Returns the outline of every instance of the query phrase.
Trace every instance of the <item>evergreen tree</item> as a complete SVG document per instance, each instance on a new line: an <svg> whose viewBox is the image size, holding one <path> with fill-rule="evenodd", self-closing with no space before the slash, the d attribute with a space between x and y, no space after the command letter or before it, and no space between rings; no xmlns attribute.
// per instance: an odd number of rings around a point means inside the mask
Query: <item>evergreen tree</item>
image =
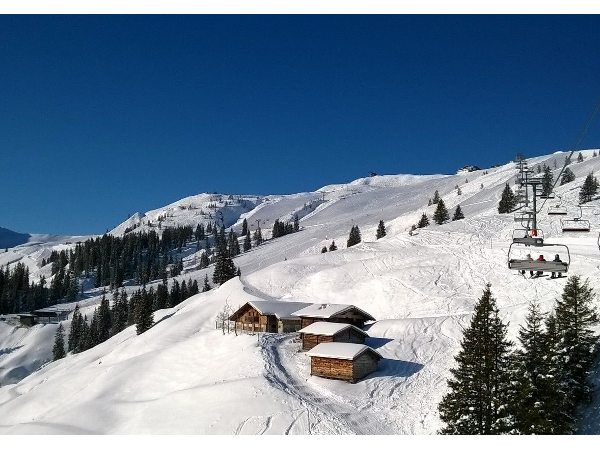
<svg viewBox="0 0 600 450"><path fill-rule="evenodd" d="M439 225L443 224L450 220L450 217L448 212L442 199L439 199L436 209L434 213L433 218L434 222Z"/></svg>
<svg viewBox="0 0 600 450"><path fill-rule="evenodd" d="M427 227L430 223L428 218L425 212L423 212L421 217L418 223L417 224L417 228L422 228Z"/></svg>
<svg viewBox="0 0 600 450"><path fill-rule="evenodd" d="M595 149L593 152L592 158L593 157L597 157L598 155Z"/></svg>
<svg viewBox="0 0 600 450"><path fill-rule="evenodd" d="M208 275L206 273L205 277L202 292L206 292L212 289L209 283Z"/></svg>
<svg viewBox="0 0 600 450"><path fill-rule="evenodd" d="M298 232L299 230L299 219L297 214L294 215L293 228L294 232Z"/></svg>
<svg viewBox="0 0 600 450"><path fill-rule="evenodd" d="M336 247L335 241L332 241L331 245L329 247L329 251L333 251L337 250L337 245Z"/></svg>
<svg viewBox="0 0 600 450"><path fill-rule="evenodd" d="M594 306L595 294L589 284L589 280L582 282L579 276L573 275L567 281L561 299L557 300L555 311L556 317L556 331L559 338L556 347L559 359L558 366L562 371L562 380L570 396L576 403L590 400L592 391L588 381L593 361L593 352L598 341L598 336L593 332L593 328L600 322Z"/></svg>
<svg viewBox="0 0 600 450"><path fill-rule="evenodd" d="M72 317L70 330L68 340L68 351L72 351L76 352L79 345L80 340L82 332L83 319L80 312L79 306L80 305L76 304Z"/></svg>
<svg viewBox="0 0 600 450"><path fill-rule="evenodd" d="M136 333L139 335L151 328L154 324L154 318L152 308L152 301L151 297L147 293L145 287L143 287L142 292L140 299L136 304L135 320L136 328Z"/></svg>
<svg viewBox="0 0 600 450"><path fill-rule="evenodd" d="M440 417L446 424L441 434L502 434L510 431L514 426L509 406L509 390L511 382L510 352L512 344L506 337L506 326L500 319L495 300L488 285L479 301L475 304L475 310L469 326L464 332L461 350L455 358L458 367L450 369L453 378L448 381L450 392L444 396L439 406Z"/></svg>
<svg viewBox="0 0 600 450"><path fill-rule="evenodd" d="M460 205L457 205L454 214L452 218L452 221L460 220L465 218L463 213L460 207Z"/></svg>
<svg viewBox="0 0 600 450"><path fill-rule="evenodd" d="M245 253L246 252L249 251L252 247L252 245L250 235L249 233L246 233L243 245L243 249Z"/></svg>
<svg viewBox="0 0 600 450"><path fill-rule="evenodd" d="M103 294L100 305L98 311L98 343L104 342L110 337L111 327L112 322L110 312L109 302L104 293Z"/></svg>
<svg viewBox="0 0 600 450"><path fill-rule="evenodd" d="M223 245L222 245L217 248L217 252L215 266L213 274L213 282L215 283L222 284L232 278L236 277L236 268L226 249Z"/></svg>
<svg viewBox="0 0 600 450"><path fill-rule="evenodd" d="M513 192L508 183L506 183L505 187L502 193L501 199L498 208L498 212L501 214L507 213L511 213L515 208L517 204L517 200Z"/></svg>
<svg viewBox="0 0 600 450"><path fill-rule="evenodd" d="M553 175L550 167L544 164L544 173L542 179L542 196L549 196L552 190L553 180Z"/></svg>
<svg viewBox="0 0 600 450"><path fill-rule="evenodd" d="M55 339L53 349L53 361L64 358L66 355L64 345L65 344L64 339L64 327L60 323L55 334Z"/></svg>
<svg viewBox="0 0 600 450"><path fill-rule="evenodd" d="M260 227L259 225L257 229L255 232L253 237L255 242L255 246L258 246L262 244L263 242L263 237Z"/></svg>
<svg viewBox="0 0 600 450"><path fill-rule="evenodd" d="M348 240L347 241L347 248L349 248L361 242L361 236L360 231L357 225L353 225L351 229Z"/></svg>
<svg viewBox="0 0 600 450"><path fill-rule="evenodd" d="M551 347L549 346L548 335L544 330L544 317L537 303L533 302L529 306L529 311L525 321L525 326L521 326L519 332L519 338L522 348L516 351L514 355L517 375L515 377L515 393L512 408L516 417L516 429L521 434L555 434L558 430L554 421L555 412L560 403L561 393L557 386L555 377L551 375L550 355Z"/></svg>
<svg viewBox="0 0 600 450"><path fill-rule="evenodd" d="M125 329L127 325L128 315L128 304L127 295L124 289L122 289L116 300L113 305L113 311L111 315L112 319L112 333L116 334L120 332Z"/></svg>
<svg viewBox="0 0 600 450"><path fill-rule="evenodd" d="M440 198L438 190L437 189L434 193L433 199L432 200L432 204L437 204L439 202Z"/></svg>
<svg viewBox="0 0 600 450"><path fill-rule="evenodd" d="M579 195L579 200L580 204L586 203L591 201L598 191L599 185L598 181L591 172L586 178L581 188Z"/></svg>
<svg viewBox="0 0 600 450"><path fill-rule="evenodd" d="M247 220L248 219L244 218L242 226L241 236L246 236L248 233L248 225Z"/></svg>
<svg viewBox="0 0 600 450"><path fill-rule="evenodd" d="M567 167L564 171L561 177L560 184L561 186L567 183L571 182L575 180L575 175L571 170L571 169Z"/></svg>
<svg viewBox="0 0 600 450"><path fill-rule="evenodd" d="M325 246L321 249L321 253L326 253L327 251L327 247Z"/></svg>
<svg viewBox="0 0 600 450"><path fill-rule="evenodd" d="M386 229L383 220L380 220L377 230L376 235L376 239L379 239L385 236L386 236Z"/></svg>
<svg viewBox="0 0 600 450"><path fill-rule="evenodd" d="M581 152L579 152L577 160L578 163L583 162L584 159Z"/></svg>

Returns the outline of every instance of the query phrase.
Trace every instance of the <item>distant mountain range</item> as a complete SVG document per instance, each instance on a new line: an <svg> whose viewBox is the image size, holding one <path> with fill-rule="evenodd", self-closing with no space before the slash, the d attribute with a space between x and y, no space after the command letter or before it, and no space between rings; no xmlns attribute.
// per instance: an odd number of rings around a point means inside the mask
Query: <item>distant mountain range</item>
<svg viewBox="0 0 600 450"><path fill-rule="evenodd" d="M18 233L5 228L0 227L0 249L11 248L28 242L31 237L31 234L22 233Z"/></svg>

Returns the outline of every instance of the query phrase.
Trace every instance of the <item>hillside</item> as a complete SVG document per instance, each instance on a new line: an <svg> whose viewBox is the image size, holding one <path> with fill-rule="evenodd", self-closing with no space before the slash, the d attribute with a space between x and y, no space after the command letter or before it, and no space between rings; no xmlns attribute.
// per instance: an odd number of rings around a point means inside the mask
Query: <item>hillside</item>
<svg viewBox="0 0 600 450"><path fill-rule="evenodd" d="M0 322L0 374L4 377L0 391L0 431L9 434L95 433L294 434L434 434L441 426L436 407L446 390L446 381L475 302L489 282L513 341L531 300L536 298L545 310L551 310L567 279L528 279L507 268L507 255L513 229L517 227L512 215L499 215L496 208L506 181L512 183L517 172L512 164L461 175L388 175L360 179L351 183L327 186L311 193L265 197L204 194L187 198L157 210L133 216L111 232L120 235L128 228L156 227L171 224L191 224L222 217L224 225L238 231L245 217L253 231L259 223L268 239L274 219L289 220L298 213L301 231L269 241L233 259L243 274L212 291L192 297L175 307L155 313L156 326L138 337L132 326L92 349L36 369L50 358L54 325L38 325L26 330ZM378 371L356 384L311 377L308 357L300 351L293 335L224 335L214 327L217 314L227 304L235 308L251 300L272 298L298 302L355 304L378 319L368 327L369 343L383 355ZM600 252L596 241L600 227L600 205L596 199L581 211L591 224L592 232L581 235L562 235L559 216L547 216L547 209L559 200L546 201L538 220L548 242L568 244L571 258L569 273L588 277L594 287L600 283ZM555 189L572 216L578 215L577 196L585 174L600 172L600 158L592 158L592 150L582 152L586 161L571 166L577 180ZM425 211L431 219L435 206L425 206L437 189L451 213L459 203L467 219L419 230L411 236L407 232ZM5 257L28 259L33 267L51 249L64 242L15 247ZM183 279L201 279L213 269L195 270L195 248L185 249ZM600 434L598 400L586 413L582 431ZM563 165L565 152L530 159L530 168L542 163ZM352 225L359 225L364 242L346 250L346 240ZM91 289L84 310L91 313L100 293ZM379 220L385 220L388 236L376 241L375 232ZM320 254L334 239L340 250Z"/></svg>

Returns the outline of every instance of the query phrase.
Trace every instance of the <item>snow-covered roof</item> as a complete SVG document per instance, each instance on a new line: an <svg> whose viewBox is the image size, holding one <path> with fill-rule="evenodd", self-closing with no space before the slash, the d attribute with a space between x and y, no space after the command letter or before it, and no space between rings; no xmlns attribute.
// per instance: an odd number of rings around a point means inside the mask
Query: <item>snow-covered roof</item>
<svg viewBox="0 0 600 450"><path fill-rule="evenodd" d="M353 309L365 316L365 320L375 320L370 314L353 305L341 304L310 304L310 305L293 313L294 316L305 317L330 318L343 313L351 309Z"/></svg>
<svg viewBox="0 0 600 450"><path fill-rule="evenodd" d="M307 355L311 356L353 360L366 351L371 351L381 358L381 355L375 350L363 344L332 342L325 343L320 343L312 349L307 352Z"/></svg>
<svg viewBox="0 0 600 450"><path fill-rule="evenodd" d="M254 308L262 315L274 315L279 319L294 319L298 320L298 317L292 315L293 312L311 305L311 303L297 302L273 301L251 301L246 304ZM244 305L243 307L231 316L232 318L247 305Z"/></svg>
<svg viewBox="0 0 600 450"><path fill-rule="evenodd" d="M315 322L302 329L298 332L303 333L318 335L331 336L336 334L349 328L353 328L360 333L366 336L369 335L359 328L353 325L344 323L320 322Z"/></svg>

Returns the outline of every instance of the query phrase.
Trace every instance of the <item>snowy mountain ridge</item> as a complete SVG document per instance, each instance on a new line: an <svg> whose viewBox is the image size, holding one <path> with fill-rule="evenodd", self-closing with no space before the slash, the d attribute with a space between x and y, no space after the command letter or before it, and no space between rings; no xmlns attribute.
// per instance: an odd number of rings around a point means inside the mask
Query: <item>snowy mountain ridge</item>
<svg viewBox="0 0 600 450"><path fill-rule="evenodd" d="M299 214L301 231L269 241L233 259L243 275L207 293L199 294L170 309L155 312L155 327L137 337L133 326L90 350L35 369L47 358L56 325L37 325L27 330L0 322L0 347L8 350L0 355L0 430L5 433L163 433L228 434L432 434L441 427L436 407L446 390L446 381L477 298L490 282L504 321L510 322L509 335L514 341L530 300L536 298L547 312L563 289L565 280L527 279L506 268L512 230L519 227L510 215L498 215L497 206L505 183L513 184L517 169L511 164L460 175L394 175L363 178L347 184L328 185L314 192L282 196L241 196L238 204L235 196L201 193L147 213L133 216L111 231L119 236L136 223L138 229L155 228L160 216L164 227L218 218L237 231L245 217L252 231L259 224L268 238L273 221ZM378 371L355 384L310 376L309 362L292 335L234 335L215 330L215 318L226 304L235 309L250 300L275 299L298 302L354 304L378 319L367 327L368 343L384 356ZM559 218L547 215L547 209L559 199L545 201L538 222L548 241L568 244L571 255L570 272L590 278L592 286L600 282L600 252L596 243L600 224L600 205L596 199L582 212L594 231L585 235L562 235ZM577 180L555 189L572 217L577 214L578 189L588 172L600 173L600 159L583 150L584 162L570 165ZM436 205L427 206L436 189L451 212L459 203L467 219L438 226L433 224L410 235L408 231L424 211L431 218ZM184 252L184 279L203 280L213 269L195 270L195 248ZM581 424L582 432L600 434L598 397ZM28 246L11 249L8 254L34 263L52 246L32 252ZM566 152L528 159L531 168L543 163L561 168ZM359 225L364 242L347 250L345 243L352 225ZM82 303L84 312L90 314L100 298L97 291ZM385 221L388 235L377 241L374 233L380 219ZM339 250L322 254L320 249L335 240Z"/></svg>

